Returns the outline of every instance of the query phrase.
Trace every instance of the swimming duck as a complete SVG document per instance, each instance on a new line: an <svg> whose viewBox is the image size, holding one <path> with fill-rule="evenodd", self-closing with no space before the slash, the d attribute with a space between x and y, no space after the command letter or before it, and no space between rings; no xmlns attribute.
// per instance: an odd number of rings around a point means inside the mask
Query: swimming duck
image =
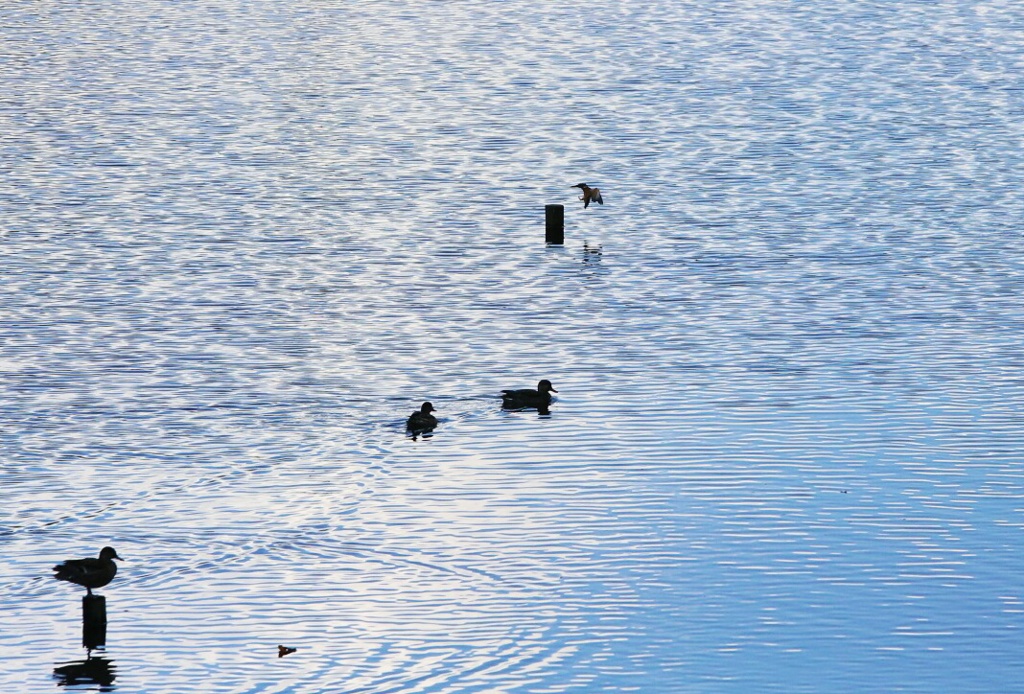
<svg viewBox="0 0 1024 694"><path fill-rule="evenodd" d="M424 402L419 410L412 413L407 422L407 430L414 432L420 432L429 431L433 429L437 426L438 422L437 418L429 413L436 411L430 402Z"/></svg>
<svg viewBox="0 0 1024 694"><path fill-rule="evenodd" d="M593 200L598 203L603 205L603 199L598 188L591 188L585 183L581 183L573 186L581 189L582 193L579 199L583 201L585 210Z"/></svg>
<svg viewBox="0 0 1024 694"><path fill-rule="evenodd" d="M551 403L551 392L557 392L549 380L545 379L538 382L537 390L531 389L522 389L514 390L508 389L502 390L503 408L508 409L536 408L544 411Z"/></svg>
<svg viewBox="0 0 1024 694"><path fill-rule="evenodd" d="M92 589L102 587L110 583L118 571L113 559L123 560L112 547L107 546L102 548L98 558L70 559L53 567L56 579L71 582L87 588L88 595L92 595Z"/></svg>

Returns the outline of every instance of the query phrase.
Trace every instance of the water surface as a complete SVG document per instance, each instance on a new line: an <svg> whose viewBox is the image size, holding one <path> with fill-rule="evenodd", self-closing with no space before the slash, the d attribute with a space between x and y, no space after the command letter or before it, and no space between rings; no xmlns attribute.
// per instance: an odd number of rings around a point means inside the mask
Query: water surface
<svg viewBox="0 0 1024 694"><path fill-rule="evenodd" d="M7 3L0 32L0 241L4 262L0 309L1 486L0 686L11 691L232 692L1023 692L1022 497L1024 278L1020 196L1024 14L1013 3L640 3L631 1L556 8L524 2L172 3ZM93 555L108 543L125 558L107 595L107 647L89 654L93 683L68 683L66 665L82 664L79 588L51 580L48 568L63 558ZM529 387L548 377L560 392L549 416L500 411L499 389ZM442 423L432 438L406 438L403 421L424 399L434 402ZM566 246L544 247L543 205L566 204ZM600 185L606 204L583 210L571 184ZM299 649L278 659L278 643Z"/></svg>

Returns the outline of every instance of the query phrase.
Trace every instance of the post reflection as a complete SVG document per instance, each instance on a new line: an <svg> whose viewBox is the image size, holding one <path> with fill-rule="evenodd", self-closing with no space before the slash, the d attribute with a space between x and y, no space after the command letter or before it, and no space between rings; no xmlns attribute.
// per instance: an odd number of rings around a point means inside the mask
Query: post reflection
<svg viewBox="0 0 1024 694"><path fill-rule="evenodd" d="M113 661L105 657L92 655L93 650L105 648L106 642L107 619L105 596L90 594L82 598L82 643L87 652L86 659L64 663L54 668L53 676L59 687L89 685L98 686L98 691L105 692L114 691L113 683L116 677Z"/></svg>
<svg viewBox="0 0 1024 694"><path fill-rule="evenodd" d="M92 656L89 650L86 660L72 661L55 667L53 673L57 686L66 687L88 685L97 685L100 692L111 692L117 690L113 683L116 678L114 660L99 656Z"/></svg>

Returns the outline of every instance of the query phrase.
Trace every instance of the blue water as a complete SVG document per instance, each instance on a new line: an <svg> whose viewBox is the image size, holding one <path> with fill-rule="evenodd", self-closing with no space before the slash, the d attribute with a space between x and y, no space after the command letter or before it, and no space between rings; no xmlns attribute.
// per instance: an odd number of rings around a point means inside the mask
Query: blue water
<svg viewBox="0 0 1024 694"><path fill-rule="evenodd" d="M1024 172L1024 10L1010 2L598 2L562 7L526 2L32 2L16 0L0 8L0 451L0 649L0 690L44 693L68 685L65 666L87 662L93 673L68 691L285 693L644 692L1024 692L1024 470L1023 176ZM106 647L82 649L81 589L50 578L51 565L110 545L125 559L108 587ZM531 387L544 377L560 391L549 415L500 410L500 389ZM426 399L442 421L432 437L407 438L403 422ZM566 204L565 247L544 245L544 204ZM600 185L606 204L583 209L573 183Z"/></svg>

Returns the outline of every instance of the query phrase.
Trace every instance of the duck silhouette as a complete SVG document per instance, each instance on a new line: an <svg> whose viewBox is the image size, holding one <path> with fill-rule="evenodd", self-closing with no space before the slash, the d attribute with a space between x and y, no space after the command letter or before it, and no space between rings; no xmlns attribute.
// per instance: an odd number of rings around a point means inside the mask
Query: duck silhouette
<svg viewBox="0 0 1024 694"><path fill-rule="evenodd" d="M108 585L117 573L117 567L113 559L123 560L112 547L106 546L101 549L98 558L70 559L53 567L56 579L73 583L87 588L87 594L91 596L93 588L99 588Z"/></svg>
<svg viewBox="0 0 1024 694"><path fill-rule="evenodd" d="M540 410L546 410L551 402L551 393L556 391L549 380L545 379L538 382L537 389L506 389L502 390L503 409L515 409L536 408Z"/></svg>
<svg viewBox="0 0 1024 694"><path fill-rule="evenodd" d="M438 422L437 418L430 413L436 411L430 402L424 402L419 410L412 413L408 419L407 424L407 430L416 433L431 431L437 426Z"/></svg>
<svg viewBox="0 0 1024 694"><path fill-rule="evenodd" d="M591 188L585 183L580 183L570 187L581 188L582 194L579 199L584 202L584 208L586 209L592 201L596 201L598 203L603 205L603 200L599 188Z"/></svg>

